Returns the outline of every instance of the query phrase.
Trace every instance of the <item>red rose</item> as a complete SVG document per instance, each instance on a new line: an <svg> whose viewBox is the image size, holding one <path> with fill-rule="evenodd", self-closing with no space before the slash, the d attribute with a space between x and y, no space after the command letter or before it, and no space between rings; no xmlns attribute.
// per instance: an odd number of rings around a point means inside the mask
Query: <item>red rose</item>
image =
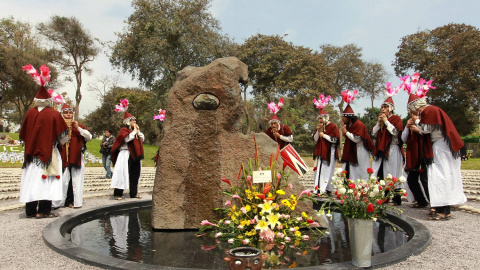
<svg viewBox="0 0 480 270"><path fill-rule="evenodd" d="M342 174L346 175L347 173L347 171L345 170L341 172L343 173Z"/></svg>
<svg viewBox="0 0 480 270"><path fill-rule="evenodd" d="M368 210L366 211L370 213L374 212L374 207L372 203L369 203L367 206L366 210Z"/></svg>
<svg viewBox="0 0 480 270"><path fill-rule="evenodd" d="M312 223L315 222L311 219L307 219L307 223Z"/></svg>
<svg viewBox="0 0 480 270"><path fill-rule="evenodd" d="M374 172L372 168L367 168L367 173L372 174L374 173L372 172Z"/></svg>
<svg viewBox="0 0 480 270"><path fill-rule="evenodd" d="M315 167L314 166L313 171L316 171L317 169L317 167Z"/></svg>
<svg viewBox="0 0 480 270"><path fill-rule="evenodd" d="M403 196L407 196L407 192L406 191L403 195Z"/></svg>
<svg viewBox="0 0 480 270"><path fill-rule="evenodd" d="M336 190L334 194L334 195L338 195L338 190Z"/></svg>
<svg viewBox="0 0 480 270"><path fill-rule="evenodd" d="M48 178L47 177L47 176L43 174L42 177L44 179Z"/></svg>
<svg viewBox="0 0 480 270"><path fill-rule="evenodd" d="M56 179L60 179L60 175L58 175L57 174Z"/></svg>
<svg viewBox="0 0 480 270"><path fill-rule="evenodd" d="M377 202L378 205L381 205L383 202L382 198L381 200L380 198Z"/></svg>
<svg viewBox="0 0 480 270"><path fill-rule="evenodd" d="M354 183L350 183L349 185L348 183L348 187L351 189L355 189L355 184Z"/></svg>
<svg viewBox="0 0 480 270"><path fill-rule="evenodd" d="M337 197L337 199L340 199L341 195L342 194L338 194Z"/></svg>
<svg viewBox="0 0 480 270"><path fill-rule="evenodd" d="M341 199L340 204L343 204L344 202L344 200L342 200Z"/></svg>

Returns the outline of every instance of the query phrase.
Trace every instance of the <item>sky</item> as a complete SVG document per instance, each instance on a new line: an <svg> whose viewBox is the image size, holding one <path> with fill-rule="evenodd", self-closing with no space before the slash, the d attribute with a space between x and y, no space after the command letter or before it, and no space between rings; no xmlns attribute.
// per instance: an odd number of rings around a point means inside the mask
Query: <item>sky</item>
<svg viewBox="0 0 480 270"><path fill-rule="evenodd" d="M329 44L343 46L352 43L362 48L363 60L383 64L393 85L399 85L399 79L395 76L392 64L402 37L424 30L431 30L450 23L463 23L480 28L480 0L460 0L456 1L444 0L329 0L213 0L209 11L219 21L223 32L240 44L246 39L255 34L272 35L288 35L284 38L295 45L308 47L314 50L319 50L320 45ZM0 0L0 18L12 16L18 20L29 22L33 25L47 21L53 15L70 17L75 16L93 36L103 41L116 41L116 33L123 32L129 15L133 12L131 1L123 0L16 0ZM105 75L110 75L120 72L110 65L107 55L101 54L90 66L93 70L92 75L85 76L84 86ZM80 105L80 115L84 116L96 109L100 104L98 97L84 89L82 101ZM394 99L397 114L406 117L406 105L408 97L406 93L399 93ZM356 99L351 105L355 112L363 114L365 108L370 106L370 99ZM67 96L74 101L75 85L66 82L57 92L67 92ZM129 87L138 86L137 82L131 78L131 74L121 74L123 86ZM374 101L374 106L379 107L385 98L382 96Z"/></svg>

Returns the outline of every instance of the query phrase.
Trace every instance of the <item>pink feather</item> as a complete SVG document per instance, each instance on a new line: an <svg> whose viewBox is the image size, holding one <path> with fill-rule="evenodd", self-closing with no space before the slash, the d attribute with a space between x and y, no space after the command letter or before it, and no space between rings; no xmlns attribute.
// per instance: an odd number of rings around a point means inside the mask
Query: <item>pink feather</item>
<svg viewBox="0 0 480 270"><path fill-rule="evenodd" d="M356 89L352 91L347 89L347 90L341 92L343 100L348 104L350 104L354 99L357 95L358 94L358 90L356 90Z"/></svg>
<svg viewBox="0 0 480 270"><path fill-rule="evenodd" d="M116 105L115 112L126 112L128 110L129 102L127 99L123 99L125 100L120 100L120 104L118 105Z"/></svg>
<svg viewBox="0 0 480 270"><path fill-rule="evenodd" d="M331 96L329 94L329 96L325 98L323 93L319 96L319 100L313 99L313 103L315 104L317 108L321 109L327 106L330 100Z"/></svg>
<svg viewBox="0 0 480 270"><path fill-rule="evenodd" d="M273 114L276 114L283 106L283 102L284 102L283 98L280 98L278 104L276 104L272 101L269 103L267 103L267 106Z"/></svg>

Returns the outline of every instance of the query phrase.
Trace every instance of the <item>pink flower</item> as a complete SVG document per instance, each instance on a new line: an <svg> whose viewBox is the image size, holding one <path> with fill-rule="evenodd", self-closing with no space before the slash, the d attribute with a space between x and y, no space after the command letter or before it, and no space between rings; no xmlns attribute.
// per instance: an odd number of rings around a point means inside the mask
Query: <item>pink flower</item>
<svg viewBox="0 0 480 270"><path fill-rule="evenodd" d="M242 225L238 225L237 228L241 230L243 230L244 227Z"/></svg>
<svg viewBox="0 0 480 270"><path fill-rule="evenodd" d="M203 220L201 223L201 226L205 226L208 225L216 227L217 225L212 223L207 220Z"/></svg>
<svg viewBox="0 0 480 270"><path fill-rule="evenodd" d="M165 119L165 115L163 114L159 114L161 115L153 115L153 120L155 120L164 121Z"/></svg>
<svg viewBox="0 0 480 270"><path fill-rule="evenodd" d="M293 187L293 183L292 185L291 183L287 185L287 187L292 189Z"/></svg>
<svg viewBox="0 0 480 270"><path fill-rule="evenodd" d="M287 243L291 241L291 238L287 236L284 238L285 242L287 242Z"/></svg>
<svg viewBox="0 0 480 270"><path fill-rule="evenodd" d="M240 196L236 194L235 193L232 197L232 198L237 199L238 199L242 200Z"/></svg>
<svg viewBox="0 0 480 270"><path fill-rule="evenodd" d="M276 238L284 238L285 236L283 233L279 232L278 234L277 232Z"/></svg>
<svg viewBox="0 0 480 270"><path fill-rule="evenodd" d="M248 239L243 239L242 241L243 245L248 245L250 242L250 240Z"/></svg>
<svg viewBox="0 0 480 270"><path fill-rule="evenodd" d="M308 235L304 235L302 236L303 240L307 241L305 240L309 240L309 236Z"/></svg>
<svg viewBox="0 0 480 270"><path fill-rule="evenodd" d="M310 196L311 191L309 190L305 190L301 192L299 196L299 198L303 196L301 195L307 194L309 198Z"/></svg>
<svg viewBox="0 0 480 270"><path fill-rule="evenodd" d="M295 227L292 227L288 230L291 232L296 232L296 231Z"/></svg>
<svg viewBox="0 0 480 270"><path fill-rule="evenodd" d="M273 231L269 229L265 229L259 233L260 240L264 241L268 243L270 243L274 241L274 239L275 235Z"/></svg>
<svg viewBox="0 0 480 270"><path fill-rule="evenodd" d="M244 208L246 207L243 207L239 210L244 214L248 213L246 212L248 211Z"/></svg>
<svg viewBox="0 0 480 270"><path fill-rule="evenodd" d="M228 225L232 222L229 220L225 220L224 223L226 225Z"/></svg>
<svg viewBox="0 0 480 270"><path fill-rule="evenodd" d="M215 234L215 238L217 238L221 236L222 234L223 233L219 232Z"/></svg>
<svg viewBox="0 0 480 270"><path fill-rule="evenodd" d="M232 206L232 204L230 200L227 200L225 203L225 205L230 206Z"/></svg>
<svg viewBox="0 0 480 270"><path fill-rule="evenodd" d="M228 239L228 243L232 244L234 241L234 239Z"/></svg>
<svg viewBox="0 0 480 270"><path fill-rule="evenodd" d="M280 180L282 176L281 175L281 174L277 172L276 177L277 175L277 180Z"/></svg>

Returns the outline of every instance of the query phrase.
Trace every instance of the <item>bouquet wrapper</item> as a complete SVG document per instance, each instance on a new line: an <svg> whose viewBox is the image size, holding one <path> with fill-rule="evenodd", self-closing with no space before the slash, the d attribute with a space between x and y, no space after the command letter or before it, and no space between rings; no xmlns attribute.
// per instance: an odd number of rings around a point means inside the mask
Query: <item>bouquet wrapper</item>
<svg viewBox="0 0 480 270"><path fill-rule="evenodd" d="M289 167L295 172L301 176L303 176L309 169L308 165L304 161L290 143L282 149L281 150L280 154L284 162L283 165L283 169L287 166Z"/></svg>

